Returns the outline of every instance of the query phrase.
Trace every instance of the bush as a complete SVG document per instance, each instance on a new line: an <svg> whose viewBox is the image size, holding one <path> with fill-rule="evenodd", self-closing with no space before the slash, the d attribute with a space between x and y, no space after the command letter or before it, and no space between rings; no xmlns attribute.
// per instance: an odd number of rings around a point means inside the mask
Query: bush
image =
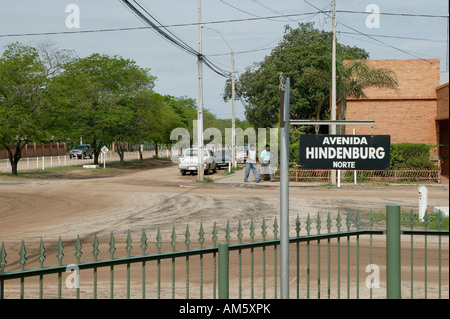
<svg viewBox="0 0 450 319"><path fill-rule="evenodd" d="M391 169L399 169L403 168L412 169L435 169L438 167L430 159L430 152L435 146L427 144L417 143L398 143L396 144L391 144L391 154L390 165Z"/></svg>

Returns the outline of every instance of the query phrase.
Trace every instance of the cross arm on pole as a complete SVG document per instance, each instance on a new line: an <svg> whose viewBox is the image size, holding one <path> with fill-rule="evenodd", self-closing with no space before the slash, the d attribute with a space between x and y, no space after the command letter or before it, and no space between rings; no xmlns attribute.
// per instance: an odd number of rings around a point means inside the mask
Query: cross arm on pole
<svg viewBox="0 0 450 319"><path fill-rule="evenodd" d="M334 125L332 124L339 125L375 125L375 121L365 120L356 120L352 121L342 120L290 120L290 125Z"/></svg>

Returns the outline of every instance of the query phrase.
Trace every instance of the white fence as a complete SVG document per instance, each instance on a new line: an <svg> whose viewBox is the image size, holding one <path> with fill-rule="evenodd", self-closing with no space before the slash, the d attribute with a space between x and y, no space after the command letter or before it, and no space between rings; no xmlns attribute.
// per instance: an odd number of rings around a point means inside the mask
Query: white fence
<svg viewBox="0 0 450 319"><path fill-rule="evenodd" d="M80 166L93 164L94 160L90 159L70 158L68 154L61 156L46 156L27 158L22 158L18 164L18 172L29 170L43 170L55 167L70 166ZM4 160L0 160L0 172L7 173L11 173L11 167L9 159ZM110 151L106 153L105 159L106 163L111 162L119 161L120 159L117 152ZM124 160L136 160L140 158L138 151L124 152ZM143 158L153 158L155 155L155 150L143 151ZM163 149L158 152L160 157L170 157L170 150L166 149ZM99 157L99 164L103 165L102 158L102 154Z"/></svg>

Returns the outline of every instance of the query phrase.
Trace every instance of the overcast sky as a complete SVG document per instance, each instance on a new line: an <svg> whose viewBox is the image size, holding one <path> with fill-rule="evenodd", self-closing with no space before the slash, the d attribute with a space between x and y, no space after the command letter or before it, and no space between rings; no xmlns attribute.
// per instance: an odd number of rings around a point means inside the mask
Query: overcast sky
<svg viewBox="0 0 450 319"><path fill-rule="evenodd" d="M0 53L8 43L18 41L31 46L43 40L52 42L62 49L73 49L81 58L96 53L116 55L135 60L141 67L150 68L152 75L157 77L155 91L161 94L168 94L179 97L184 96L197 99L197 59L167 41L151 29L147 29L84 33L66 33L75 31L104 30L147 26L119 0L0 0ZM367 0L337 0L337 38L340 43L363 48L370 53L370 59L390 59L441 58L441 71L447 71L448 23L448 13L448 0L413 1ZM282 39L286 24L294 28L300 22L315 22L315 28L332 31L331 17L317 10L330 11L332 0L202 0L202 21L208 28L203 29L202 44L203 54L220 67L231 73L231 62L230 47L236 54L236 71L241 75L249 65L261 61ZM197 51L198 0L139 0L140 4L156 17L182 40ZM204 106L219 118L231 118L231 102L225 103L222 98L225 82L225 78L204 67ZM66 7L72 4L77 5L80 11L79 28L67 28L66 18L75 12L66 12ZM366 23L367 16L366 10L368 5L376 5L380 11L379 22L372 20L374 27L370 29ZM244 105L238 100L236 106L236 117L244 119ZM24 34L46 33L59 32L63 34L17 36ZM278 18L264 18L286 15ZM361 34L371 35L371 39ZM362 12L351 13L342 11ZM215 30L219 31L223 39Z"/></svg>

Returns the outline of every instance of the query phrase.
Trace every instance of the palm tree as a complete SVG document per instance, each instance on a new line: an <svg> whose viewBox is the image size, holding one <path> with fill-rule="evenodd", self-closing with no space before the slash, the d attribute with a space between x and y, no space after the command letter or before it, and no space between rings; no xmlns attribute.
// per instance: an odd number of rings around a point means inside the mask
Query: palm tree
<svg viewBox="0 0 450 319"><path fill-rule="evenodd" d="M350 96L357 98L367 98L364 92L365 89L370 87L394 89L399 85L394 72L388 69L371 67L365 60L351 60L344 63L340 60L337 64L336 89L336 106L337 112L336 117L339 119L345 119L346 111L346 99ZM323 106L327 100L331 98L331 60L329 67L323 68L310 67L306 68L303 74L303 78L311 87L320 89L324 91L324 97L319 103L316 108L316 119L319 120L321 115ZM316 125L316 134L318 134L319 127ZM332 110L329 107L328 113Z"/></svg>

